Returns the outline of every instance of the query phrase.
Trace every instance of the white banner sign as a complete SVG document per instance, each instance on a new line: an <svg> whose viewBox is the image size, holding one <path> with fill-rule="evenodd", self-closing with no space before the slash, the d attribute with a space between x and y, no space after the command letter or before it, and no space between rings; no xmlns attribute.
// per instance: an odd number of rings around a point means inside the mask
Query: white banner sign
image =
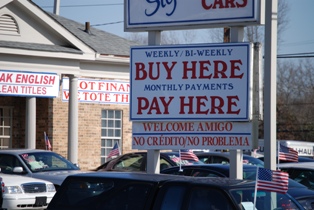
<svg viewBox="0 0 314 210"><path fill-rule="evenodd" d="M211 27L257 25L264 24L264 0L200 0L196 1L188 0L125 0L125 31L141 31L154 30L185 29L206 28Z"/></svg>
<svg viewBox="0 0 314 210"><path fill-rule="evenodd" d="M218 149L252 149L252 139L251 135L252 131L252 126L251 122L186 122L133 122L132 125L133 134L132 139L132 149L141 149L139 150L156 149L164 150L173 149L209 149L213 150Z"/></svg>
<svg viewBox="0 0 314 210"><path fill-rule="evenodd" d="M131 48L131 95L130 118L133 121L180 121L184 120L197 121L211 120L212 121L247 121L251 119L252 61L252 45L248 43L229 43L225 44L180 45L170 46L140 46Z"/></svg>
<svg viewBox="0 0 314 210"><path fill-rule="evenodd" d="M59 92L59 75L52 73L36 73L32 72L12 71L0 70L0 95L13 96L22 96L26 97L30 96L39 97L57 97Z"/></svg>
<svg viewBox="0 0 314 210"><path fill-rule="evenodd" d="M129 82L114 81L108 80L98 80L84 79L80 78L78 81L78 100L81 102L97 103L116 104L129 104L129 98L130 86ZM69 101L69 78L63 78L62 85L62 101Z"/></svg>

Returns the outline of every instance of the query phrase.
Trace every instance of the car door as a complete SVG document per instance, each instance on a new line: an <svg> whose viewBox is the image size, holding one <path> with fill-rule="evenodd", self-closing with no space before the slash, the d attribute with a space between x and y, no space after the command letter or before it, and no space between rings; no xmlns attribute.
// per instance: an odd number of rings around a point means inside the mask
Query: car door
<svg viewBox="0 0 314 210"><path fill-rule="evenodd" d="M15 167L22 167L23 169L23 174L28 173L27 169L26 168L16 156L9 154L1 154L0 157L0 164L1 172L7 174L12 174L14 173L13 170Z"/></svg>

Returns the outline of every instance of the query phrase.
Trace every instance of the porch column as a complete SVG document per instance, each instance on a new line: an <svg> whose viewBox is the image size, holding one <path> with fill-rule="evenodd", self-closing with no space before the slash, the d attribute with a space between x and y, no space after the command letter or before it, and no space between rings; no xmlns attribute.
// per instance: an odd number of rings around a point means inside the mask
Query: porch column
<svg viewBox="0 0 314 210"><path fill-rule="evenodd" d="M75 75L69 75L69 89L68 120L68 160L75 164L78 164L78 77Z"/></svg>
<svg viewBox="0 0 314 210"><path fill-rule="evenodd" d="M25 148L32 149L36 149L36 97L26 97L26 116L25 123Z"/></svg>

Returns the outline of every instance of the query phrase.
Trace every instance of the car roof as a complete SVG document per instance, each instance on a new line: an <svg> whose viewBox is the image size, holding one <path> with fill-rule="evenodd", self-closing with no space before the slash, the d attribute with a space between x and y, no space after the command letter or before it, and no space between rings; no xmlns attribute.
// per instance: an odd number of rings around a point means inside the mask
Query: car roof
<svg viewBox="0 0 314 210"><path fill-rule="evenodd" d="M293 190L289 190L289 194L295 198L299 199L302 198L312 197L313 199L314 195L314 190L312 190L307 188L303 189L305 188L294 188Z"/></svg>
<svg viewBox="0 0 314 210"><path fill-rule="evenodd" d="M23 148L19 149L14 148L16 149L6 149L0 150L0 154L18 154L25 153L40 152L52 152L48 150L34 149L27 149Z"/></svg>
<svg viewBox="0 0 314 210"><path fill-rule="evenodd" d="M195 152L195 155L200 156L213 155L225 157L230 157L230 152ZM250 157L254 158L253 156L245 154L243 154L243 157Z"/></svg>
<svg viewBox="0 0 314 210"><path fill-rule="evenodd" d="M226 176L229 176L230 168L230 164L200 164L196 165L183 165L182 164L181 169L195 169L200 168L212 170L218 170L216 171L222 173ZM306 188L305 186L296 181L292 179L289 179L289 187ZM258 166L252 165L243 164L243 171L246 172L250 172L254 170L256 171ZM180 166L172 166L174 167L167 168L161 171L161 173L174 170L179 170Z"/></svg>
<svg viewBox="0 0 314 210"><path fill-rule="evenodd" d="M312 162L295 162L293 163L281 163L277 165L279 169L280 168L301 168L314 169L314 163Z"/></svg>
<svg viewBox="0 0 314 210"><path fill-rule="evenodd" d="M220 173L222 173L226 175L224 176L228 176L230 169L230 164L225 164L215 163L213 164L205 164L189 165L175 166L167 168L161 171L161 173L169 171L178 170L181 166L181 169L204 169L216 171ZM251 165L243 164L243 171L250 171L257 170L257 166L253 165Z"/></svg>
<svg viewBox="0 0 314 210"><path fill-rule="evenodd" d="M217 168L224 169L228 169L229 171L230 165L231 164L222 164L218 163L214 163L212 164L205 164L189 165L182 165L181 167L184 168L194 168L192 167L199 168L206 168L213 169ZM243 164L243 168L246 169L253 169L257 170L257 166L253 165ZM173 168L179 167L181 166L172 166L174 167L170 167Z"/></svg>
<svg viewBox="0 0 314 210"><path fill-rule="evenodd" d="M314 162L314 159L310 157L304 156L298 156L298 162ZM259 156L261 157L256 157L259 159L264 161L264 156ZM284 161L286 162L282 162L285 163L296 163L294 162Z"/></svg>
<svg viewBox="0 0 314 210"><path fill-rule="evenodd" d="M92 172L90 173L85 173L73 175L68 176L66 179L77 178L81 179L85 177L94 179L95 178L100 178L121 179L125 179L138 181L161 182L166 182L170 181L177 182L187 182L195 184L203 184L220 187L229 188L240 185L244 187L255 187L255 181L238 179L233 179L222 177L208 178L210 177L194 177L182 176L163 174L150 174L146 173L128 172Z"/></svg>

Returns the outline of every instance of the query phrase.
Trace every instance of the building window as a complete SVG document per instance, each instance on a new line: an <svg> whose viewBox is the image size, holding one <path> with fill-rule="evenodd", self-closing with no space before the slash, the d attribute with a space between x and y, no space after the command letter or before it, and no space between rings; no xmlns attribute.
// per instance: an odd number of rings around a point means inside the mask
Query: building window
<svg viewBox="0 0 314 210"><path fill-rule="evenodd" d="M11 144L12 128L12 108L6 107L0 107L0 149L2 149L11 148Z"/></svg>
<svg viewBox="0 0 314 210"><path fill-rule="evenodd" d="M117 141L121 148L122 130L122 111L120 110L102 110L101 117L101 164L105 163L107 161L107 157L112 148Z"/></svg>

